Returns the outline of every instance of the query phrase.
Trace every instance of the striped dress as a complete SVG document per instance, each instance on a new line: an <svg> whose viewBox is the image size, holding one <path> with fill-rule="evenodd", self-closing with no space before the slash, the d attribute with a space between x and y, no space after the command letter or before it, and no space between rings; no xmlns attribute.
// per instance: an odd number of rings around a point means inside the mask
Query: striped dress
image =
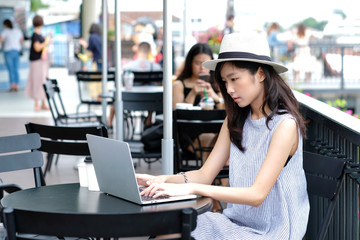
<svg viewBox="0 0 360 240"><path fill-rule="evenodd" d="M303 170L302 151L302 138L299 133L299 144L297 150L288 163L283 169L273 187L265 200L259 207L237 204L229 204L222 214L218 213L208 212L198 216L196 229L192 232L192 236L196 239L232 239L257 239L261 240L270 239L289 239L293 240L302 239L306 231L309 211L309 204L307 192L305 175ZM278 125L286 118L291 118L292 116L288 114L280 115L275 115L269 123L270 131L266 125L266 118L255 120L251 120L250 113L244 125L243 142L246 150L243 154L234 144L231 144L230 151L230 162L229 183L231 187L250 187L254 181L267 153L271 138Z"/></svg>

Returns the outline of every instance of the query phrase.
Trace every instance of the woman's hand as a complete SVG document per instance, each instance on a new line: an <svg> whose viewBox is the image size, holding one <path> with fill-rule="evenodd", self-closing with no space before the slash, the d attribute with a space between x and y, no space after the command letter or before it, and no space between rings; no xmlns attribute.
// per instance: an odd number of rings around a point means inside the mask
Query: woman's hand
<svg viewBox="0 0 360 240"><path fill-rule="evenodd" d="M166 180L165 176L155 176L147 174L136 174L136 178L138 185L147 186L151 185L153 183L164 183Z"/></svg>
<svg viewBox="0 0 360 240"><path fill-rule="evenodd" d="M219 98L220 98L217 94L212 87L212 86L210 83L200 79L198 79L195 84L195 86L194 88L196 92L196 94L200 94L203 98L205 96L204 91L206 91L207 97L210 97L214 99L214 101L219 102Z"/></svg>
<svg viewBox="0 0 360 240"><path fill-rule="evenodd" d="M155 198L157 198L161 196L180 196L185 195L192 194L194 190L194 184L189 183L185 184L164 183L154 183L140 193L142 195L149 196Z"/></svg>
<svg viewBox="0 0 360 240"><path fill-rule="evenodd" d="M200 79L199 79L197 80L196 81L193 90L195 91L196 95L200 94L198 95L204 96L204 90L206 91L208 96L210 96L209 94L215 93L210 83Z"/></svg>

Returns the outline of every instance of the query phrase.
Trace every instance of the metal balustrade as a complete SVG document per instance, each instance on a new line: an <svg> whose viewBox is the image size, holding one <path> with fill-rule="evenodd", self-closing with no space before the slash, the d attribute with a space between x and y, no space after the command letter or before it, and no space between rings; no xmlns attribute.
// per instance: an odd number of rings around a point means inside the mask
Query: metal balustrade
<svg viewBox="0 0 360 240"><path fill-rule="evenodd" d="M307 138L304 142L304 150L327 156L346 159L347 163L344 171L345 177L335 209L325 239L360 240L360 221L359 217L360 213L360 135L360 120L356 118L317 100L294 91L294 93L300 103L300 110L306 122L307 128ZM306 239L314 239L319 228L318 224L323 217L324 212L327 208L327 204L321 197L312 200L311 205L316 214L312 216L313 224L307 234Z"/></svg>

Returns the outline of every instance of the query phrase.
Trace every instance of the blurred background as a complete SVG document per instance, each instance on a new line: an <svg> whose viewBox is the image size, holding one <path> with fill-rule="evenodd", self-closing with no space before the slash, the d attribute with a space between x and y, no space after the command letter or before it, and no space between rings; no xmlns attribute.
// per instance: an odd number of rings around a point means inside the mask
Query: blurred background
<svg viewBox="0 0 360 240"><path fill-rule="evenodd" d="M271 47L273 59L286 65L290 70L283 76L293 88L309 94L334 106L341 101L341 108L345 108L355 114L360 111L360 86L359 75L356 70L360 63L360 17L357 12L357 4L355 0L288 1L284 0L260 1L228 0L179 0L169 1L172 16L173 70L174 74L181 64L191 46L197 42L207 42L212 48L216 57L224 32L228 17L233 15L232 24L233 31L241 31L247 29L254 29L269 35L271 24L277 24L276 41ZM28 73L30 37L32 33L32 17L37 14L43 16L45 25L43 29L43 35L51 34L53 39L50 51L50 59L52 68L65 68L70 76L80 69L86 69L86 62L77 55L84 51L79 43L79 38L88 39L89 34L88 29L92 23L102 24L102 0L0 0L0 22L7 18L11 19L22 31L26 40L23 46L23 53L21 60L20 73L21 77L20 88L25 88ZM122 59L123 64L130 62L134 55L133 47L141 32L146 32L152 34L156 50L153 54L156 62L162 64L163 0L134 0L130 1L120 0ZM306 73L301 70L297 77L294 63L296 48L297 28L299 24L304 24L309 38L309 47L313 59L310 79L307 78ZM107 0L108 50L108 65L111 70L115 65L115 1ZM0 91L7 91L9 86L8 76L4 62L3 54L0 54ZM0 33L3 27L1 23Z"/></svg>

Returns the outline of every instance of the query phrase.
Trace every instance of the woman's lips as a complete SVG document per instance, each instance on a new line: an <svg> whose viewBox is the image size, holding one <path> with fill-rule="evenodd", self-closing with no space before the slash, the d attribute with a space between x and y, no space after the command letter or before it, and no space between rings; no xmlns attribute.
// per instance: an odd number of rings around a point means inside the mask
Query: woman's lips
<svg viewBox="0 0 360 240"><path fill-rule="evenodd" d="M236 102L241 98L238 97L233 97L234 102Z"/></svg>

